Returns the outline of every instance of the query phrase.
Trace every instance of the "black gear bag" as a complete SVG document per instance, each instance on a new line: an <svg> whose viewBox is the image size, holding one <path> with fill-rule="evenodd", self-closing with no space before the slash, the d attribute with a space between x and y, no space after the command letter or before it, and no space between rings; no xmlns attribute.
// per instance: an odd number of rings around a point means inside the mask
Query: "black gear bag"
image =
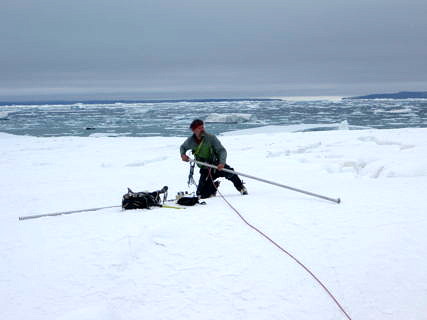
<svg viewBox="0 0 427 320"><path fill-rule="evenodd" d="M199 198L197 197L189 196L186 196L182 197L177 200L177 204L185 206L192 206L199 203Z"/></svg>
<svg viewBox="0 0 427 320"><path fill-rule="evenodd" d="M168 187L166 186L160 190L152 192L134 192L128 188L128 192L123 195L122 204L122 209L126 210L131 209L149 209L154 206L161 207L162 205L162 200L160 196L163 193L163 203L167 197L167 193Z"/></svg>

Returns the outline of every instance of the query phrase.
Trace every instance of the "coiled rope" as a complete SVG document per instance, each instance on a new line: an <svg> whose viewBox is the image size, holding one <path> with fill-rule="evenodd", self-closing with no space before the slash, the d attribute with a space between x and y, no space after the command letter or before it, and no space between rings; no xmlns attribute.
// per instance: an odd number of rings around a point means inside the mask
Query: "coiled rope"
<svg viewBox="0 0 427 320"><path fill-rule="evenodd" d="M270 237L262 231L247 221L243 216L225 197L219 190L215 184L213 178L211 174L211 168L209 168L209 177L217 192L226 203L240 218L245 224L254 230L270 242L280 250L291 258L307 272L311 275L311 276L324 290L335 303L345 316L348 320L352 320L350 316L338 301L337 299L331 292L313 272L298 259L275 241Z"/></svg>

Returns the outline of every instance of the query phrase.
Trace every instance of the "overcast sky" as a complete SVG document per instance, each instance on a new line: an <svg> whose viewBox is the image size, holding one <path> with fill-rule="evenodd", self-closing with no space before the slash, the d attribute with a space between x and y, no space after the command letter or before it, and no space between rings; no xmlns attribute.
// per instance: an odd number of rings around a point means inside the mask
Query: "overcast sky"
<svg viewBox="0 0 427 320"><path fill-rule="evenodd" d="M0 99L23 97L129 97L152 98L270 96L305 95L341 95L402 90L427 90L427 0L276 0L69 0L0 0Z"/></svg>

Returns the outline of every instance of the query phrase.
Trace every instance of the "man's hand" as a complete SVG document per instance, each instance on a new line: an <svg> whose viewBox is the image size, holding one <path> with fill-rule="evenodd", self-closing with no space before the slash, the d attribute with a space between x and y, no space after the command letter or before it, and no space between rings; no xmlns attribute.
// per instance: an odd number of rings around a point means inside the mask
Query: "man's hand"
<svg viewBox="0 0 427 320"><path fill-rule="evenodd" d="M225 165L226 164L219 164L217 167L218 170L220 171L224 169Z"/></svg>
<svg viewBox="0 0 427 320"><path fill-rule="evenodd" d="M190 158L185 154L182 154L181 157L182 161L187 162L189 162Z"/></svg>

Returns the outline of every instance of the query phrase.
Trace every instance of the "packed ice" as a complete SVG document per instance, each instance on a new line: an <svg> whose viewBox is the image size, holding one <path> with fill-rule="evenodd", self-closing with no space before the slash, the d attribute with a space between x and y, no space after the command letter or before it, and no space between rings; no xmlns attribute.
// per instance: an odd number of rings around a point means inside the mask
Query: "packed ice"
<svg viewBox="0 0 427 320"><path fill-rule="evenodd" d="M195 191L187 186L188 165L180 160L178 149L184 137L42 137L20 136L0 133L1 206L0 223L0 319L60 319L64 320L147 319L344 319L343 314L312 278L291 259L245 225L220 197L206 199L207 204L181 210L161 208L123 212L118 208L24 221L18 221L19 216L50 212L118 205L128 186L137 191L154 190L168 184L170 199L179 191ZM241 196L228 181L221 182L220 190L248 221L262 230L306 264L329 288L354 319L426 319L427 251L425 191L427 187L427 129L417 128L375 130L371 129L298 132L265 129L250 134L226 135L219 137L228 152L228 163L238 171L328 196L342 198L340 205L244 178L249 196Z"/></svg>

